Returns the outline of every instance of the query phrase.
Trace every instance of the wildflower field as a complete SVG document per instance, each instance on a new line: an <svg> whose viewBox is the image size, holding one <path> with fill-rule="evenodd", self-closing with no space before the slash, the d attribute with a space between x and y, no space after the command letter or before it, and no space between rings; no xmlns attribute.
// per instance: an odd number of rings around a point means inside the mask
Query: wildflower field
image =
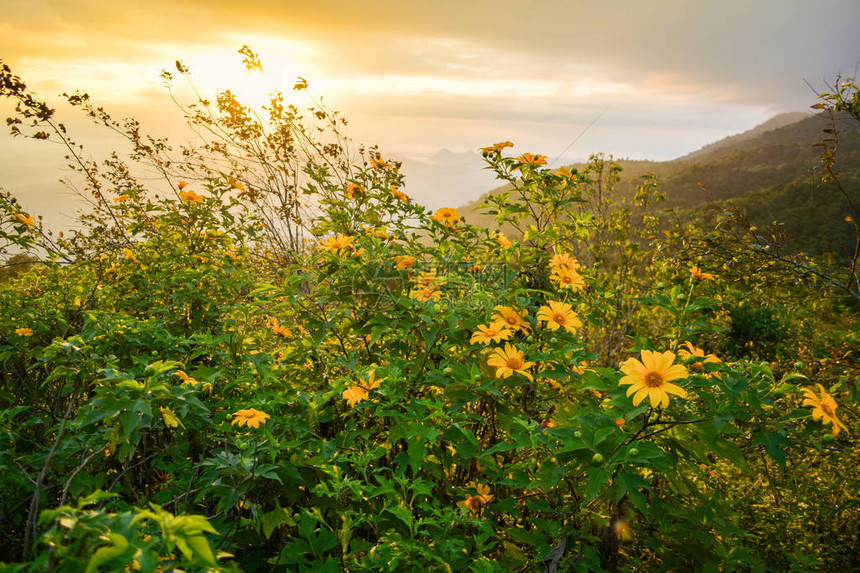
<svg viewBox="0 0 860 573"><path fill-rule="evenodd" d="M344 119L321 105L299 108L286 100L309 89L304 79L256 113L231 92L179 105L202 144L173 147L132 120L117 120L82 93L66 96L73 109L125 138L129 149L99 160L87 157L57 117L2 63L0 93L19 105L8 125L15 135L59 142L67 150L78 190L91 204L74 233L53 233L6 191L0 193L0 245L6 254L0 293L0 571L676 571L848 571L860 569L860 509L857 448L860 351L857 253L852 260L796 258L728 211L710 228L661 210L659 181L645 176L631 197L612 191L622 174L611 158L596 155L581 169L549 168L546 156L502 141L479 150L504 187L488 196L481 209L495 225L475 226L454 205L431 212L412 200L398 165L378 149L358 146L344 136ZM821 112L860 115L856 87L850 81L818 102ZM837 165L826 154L817 175L839 185ZM179 62L164 78L170 86L188 73ZM260 64L251 50L242 48L249 69Z"/></svg>

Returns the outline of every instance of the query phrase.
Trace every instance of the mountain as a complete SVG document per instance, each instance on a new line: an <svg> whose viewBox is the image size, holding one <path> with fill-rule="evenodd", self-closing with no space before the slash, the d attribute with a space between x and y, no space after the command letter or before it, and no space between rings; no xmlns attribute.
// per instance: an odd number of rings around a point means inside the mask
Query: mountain
<svg viewBox="0 0 860 573"><path fill-rule="evenodd" d="M822 142L832 135L824 131L833 128L827 114L780 114L749 131L726 138L680 158L661 162L630 160L616 160L622 168L621 180L614 191L620 196L632 196L641 176L647 173L655 173L667 198L656 208L691 212L698 211L706 204L737 206L756 225L769 225L773 220L782 223L789 241L812 253L831 252L850 256L855 238L852 225L843 219L852 214L844 195L832 184L823 184L821 171ZM860 205L860 123L846 115L835 119L838 135L837 168L845 188L855 205ZM474 224L493 225L492 217L476 212L486 195L460 208L461 214ZM582 168L575 164L570 168Z"/></svg>
<svg viewBox="0 0 860 573"><path fill-rule="evenodd" d="M736 146L753 139L767 132L789 125L793 124L810 117L810 113L792 112L779 114L759 125L745 132L727 137L723 139L705 146L700 149L678 159L680 160L703 159L717 154L721 151Z"/></svg>

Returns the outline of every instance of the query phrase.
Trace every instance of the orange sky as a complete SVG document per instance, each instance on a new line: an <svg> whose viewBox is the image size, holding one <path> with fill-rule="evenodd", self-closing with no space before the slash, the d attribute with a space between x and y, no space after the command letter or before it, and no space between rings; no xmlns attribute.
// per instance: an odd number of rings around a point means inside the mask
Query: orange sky
<svg viewBox="0 0 860 573"><path fill-rule="evenodd" d="M171 112L158 73L179 58L191 67L204 91L229 88L254 103L275 87L288 91L296 75L308 78L311 92L348 117L354 140L378 144L400 158L425 159L444 147L460 152L509 138L518 149L574 160L600 150L624 157L667 159L677 157L715 140L750 128L781 111L805 111L816 99L805 80L820 90L839 73L852 75L860 58L860 3L853 0L724 0L718 3L681 0L454 1L412 2L166 0L94 2L87 0L0 0L0 57L45 98L80 88L117 115L133 114L155 130L170 130ZM28 175L25 170L46 162L40 149L0 135L0 185L39 203L49 200L44 170ZM236 50L245 43L259 53L267 72L264 78L245 73Z"/></svg>

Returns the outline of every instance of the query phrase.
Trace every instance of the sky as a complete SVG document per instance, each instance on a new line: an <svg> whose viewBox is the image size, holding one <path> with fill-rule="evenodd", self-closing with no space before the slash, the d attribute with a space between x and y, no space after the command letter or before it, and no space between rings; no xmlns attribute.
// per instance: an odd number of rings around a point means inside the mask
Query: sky
<svg viewBox="0 0 860 573"><path fill-rule="evenodd" d="M289 92L297 75L309 80L309 92L349 119L349 134L357 142L379 145L388 155L414 162L431 162L441 149L463 152L504 140L514 141L516 152L543 153L558 164L582 159L597 151L627 158L666 160L684 155L721 138L753 128L778 113L807 110L838 74L853 76L860 61L860 3L856 0L685 0L421 1L165 0L94 2L87 0L0 0L0 58L36 92L62 109L61 119L79 128L97 151L104 137L83 127L83 120L55 98L61 93L81 89L115 115L134 115L153 132L172 134L178 119L159 76L178 59L188 65L200 90L210 93L229 88L250 103L260 104L274 88ZM69 194L56 185L58 150L0 133L0 185L34 208L51 207ZM236 51L245 43L259 54L266 73L247 74ZM465 176L463 193L446 189L445 201L472 200L476 183ZM432 182L414 181L419 200L434 204Z"/></svg>

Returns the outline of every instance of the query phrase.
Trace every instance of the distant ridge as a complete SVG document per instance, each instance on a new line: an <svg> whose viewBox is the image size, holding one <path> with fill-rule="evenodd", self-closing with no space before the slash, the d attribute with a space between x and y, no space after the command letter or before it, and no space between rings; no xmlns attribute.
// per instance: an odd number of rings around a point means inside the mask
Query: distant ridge
<svg viewBox="0 0 860 573"><path fill-rule="evenodd" d="M795 112L788 112L779 114L759 125L747 131L738 134L732 135L710 144L677 159L679 161L698 159L713 153L717 153L726 148L728 148L748 140L753 139L767 132L789 125L799 122L810 117L811 113Z"/></svg>
<svg viewBox="0 0 860 573"><path fill-rule="evenodd" d="M672 161L615 160L622 167L621 180L614 189L618 197L632 197L642 174L655 173L667 200L654 207L660 209L678 209L689 214L703 211L704 204L733 205L745 212L755 225L769 225L774 221L780 222L789 240L811 252L851 253L854 246L853 226L843 218L852 214L845 198L833 185L824 185L820 171L822 150L820 143L830 135L823 131L833 126L826 114L794 113L779 115L749 131L729 137ZM837 155L837 169L842 175L842 183L854 202L860 204L860 123L847 116L836 116L836 125L839 132L839 149ZM488 193L458 209L470 223L494 228L493 216L482 214L478 211ZM495 193L506 189L501 186L490 193ZM583 164L569 166L579 169Z"/></svg>

